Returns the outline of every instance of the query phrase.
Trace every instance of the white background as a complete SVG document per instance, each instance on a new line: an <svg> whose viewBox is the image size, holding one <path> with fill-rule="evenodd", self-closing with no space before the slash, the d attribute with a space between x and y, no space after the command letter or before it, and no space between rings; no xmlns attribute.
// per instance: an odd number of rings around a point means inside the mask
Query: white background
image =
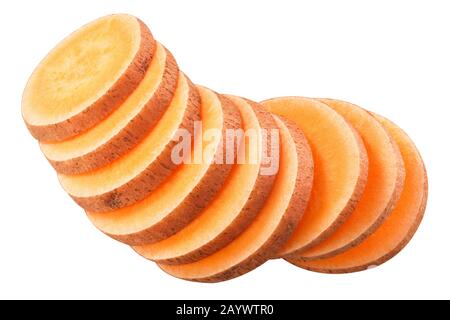
<svg viewBox="0 0 450 320"><path fill-rule="evenodd" d="M0 1L0 96L1 100L0 129L1 154L0 161L0 298L148 298L152 299L221 298L284 299L345 298L450 298L450 213L449 209L450 123L450 1L297 1L171 1L94 0L60 1ZM55 175L24 126L20 111L21 94L27 78L40 59L63 37L81 25L100 16L119 12L136 14L147 23L156 37L173 52L183 70L196 82L222 92L238 94L257 100L284 95L296 95L339 98L353 102L389 117L406 130L415 141L421 151L429 171L430 193L425 219L413 240L401 254L381 267L361 273L345 275L326 275L307 272L280 261L271 261L255 271L232 281L216 284L196 284L172 278L124 246L109 239L91 226L84 214L60 188Z"/></svg>

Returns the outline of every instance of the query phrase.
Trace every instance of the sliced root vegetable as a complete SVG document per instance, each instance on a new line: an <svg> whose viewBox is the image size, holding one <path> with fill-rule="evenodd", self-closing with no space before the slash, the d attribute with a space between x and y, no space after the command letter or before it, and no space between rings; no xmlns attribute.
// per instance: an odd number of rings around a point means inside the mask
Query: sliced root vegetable
<svg viewBox="0 0 450 320"><path fill-rule="evenodd" d="M307 142L301 131L294 125L288 123L284 124L281 120L275 118L279 128L281 144L280 167L272 190L264 206L252 224L236 239L227 246L212 255L193 263L181 265L159 265L162 270L176 277L192 281L211 282L224 281L241 275L252 270L265 262L274 255L289 237L294 230L306 207L312 186L313 172L313 166L312 155Z"/></svg>
<svg viewBox="0 0 450 320"><path fill-rule="evenodd" d="M342 101L326 99L319 99L342 115L359 133L365 145L368 155L369 167L367 184L363 195L350 216L333 234L321 243L308 250L301 253L295 258L312 259L330 257L357 245L374 232L390 213L397 202L403 189L404 175L404 167L402 158L397 146L386 129L367 111L355 105Z"/></svg>
<svg viewBox="0 0 450 320"><path fill-rule="evenodd" d="M323 103L313 99L294 97L285 97L268 100L261 103L271 112L284 117L296 123L303 131L311 147L314 160L314 183L309 204L303 217L292 236L280 250L277 256L283 256L300 253L318 244L330 236L350 215L363 193L367 178L368 164L366 151L360 137L350 124L338 113Z"/></svg>
<svg viewBox="0 0 450 320"><path fill-rule="evenodd" d="M227 96L239 108L243 122L245 134L245 143L240 144L240 151L245 150L245 154L232 170L230 176L209 206L192 222L173 236L162 241L142 246L134 247L137 252L146 258L163 264L179 264L197 261L221 249L235 239L252 221L263 206L271 191L276 175L260 175L261 166L262 140L262 129L269 130L277 128L272 116L257 105L237 97Z"/></svg>
<svg viewBox="0 0 450 320"><path fill-rule="evenodd" d="M57 172L65 174L79 174L95 170L112 162L133 148L153 129L168 107L173 97L176 88L178 75L178 68L174 58L161 44L157 43L156 51L144 78L136 89L120 107L114 111L111 115L94 127L68 140L54 143L41 143L41 149Z"/></svg>
<svg viewBox="0 0 450 320"><path fill-rule="evenodd" d="M236 130L241 128L241 120L239 110L227 99L218 95L207 89L198 86L201 99L201 113L203 137L203 161L196 163L184 163L158 188L146 198L134 205L114 211L97 213L93 212L87 212L88 217L97 228L114 239L132 245L141 245L163 240L173 235L192 221L207 206L224 184L232 169L234 162L228 163L223 160L224 156L227 152L236 154L237 142L227 145L228 150L224 151L223 146L225 146L223 139L226 135L226 130ZM206 133L217 129L219 135L215 136Z"/></svg>
<svg viewBox="0 0 450 320"><path fill-rule="evenodd" d="M104 212L129 206L143 199L159 186L179 166L171 159L172 149L179 143L175 138L180 129L186 130L192 136L194 132L194 122L199 119L200 111L200 99L197 89L184 75L180 73L178 84L173 98L167 110L150 133L132 150L110 164L94 171L78 175L69 175L59 174L59 179L63 187L82 208L94 212Z"/></svg>
<svg viewBox="0 0 450 320"><path fill-rule="evenodd" d="M302 261L298 259L289 259L288 261L300 267L314 271L328 273L344 273L360 271L382 264L394 256L404 248L416 231L423 217L427 199L427 177L425 167L418 151L413 143L404 131L388 120L379 116L374 116L386 127L399 147L405 166L405 178L404 187L397 204L384 223L372 234L360 244L334 257L310 261Z"/></svg>
<svg viewBox="0 0 450 320"><path fill-rule="evenodd" d="M153 55L155 47L155 42L148 28L139 20L132 16L120 14L103 17L83 27L65 39L47 55L32 74L24 91L22 103L22 111L23 117L32 135L37 139L44 142L50 142L61 141L75 136L94 126L105 118L125 101L128 96L134 91L144 77Z"/></svg>

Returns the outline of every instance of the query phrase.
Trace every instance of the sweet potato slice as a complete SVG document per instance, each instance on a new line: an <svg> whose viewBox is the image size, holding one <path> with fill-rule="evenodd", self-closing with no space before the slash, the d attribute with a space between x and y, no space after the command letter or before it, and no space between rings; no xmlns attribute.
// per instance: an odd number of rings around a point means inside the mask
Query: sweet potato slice
<svg viewBox="0 0 450 320"><path fill-rule="evenodd" d="M275 117L279 129L281 141L280 169L278 172L274 186L264 206L254 221L240 236L227 246L214 254L194 263L179 265L159 265L162 270L176 277L192 281L215 282L227 280L241 275L252 270L265 262L273 256L290 236L306 208L312 185L313 173L313 164L311 151L305 138L300 130L294 125L287 123L287 127L280 119Z"/></svg>
<svg viewBox="0 0 450 320"><path fill-rule="evenodd" d="M378 115L374 115L388 130L399 147L405 166L405 178L404 187L397 204L384 223L372 234L359 245L331 258L309 261L302 261L298 259L289 259L288 261L300 267L314 271L328 273L344 273L360 271L382 264L394 256L406 246L416 231L423 217L426 205L428 188L426 170L418 150L404 131L388 120Z"/></svg>
<svg viewBox="0 0 450 320"><path fill-rule="evenodd" d="M133 16L120 14L107 16L99 19L88 24L66 38L49 53L33 72L24 91L22 103L22 111L23 117L32 135L39 140L45 142L61 141L73 137L97 124L123 103L128 96L133 92L143 78L152 58L155 47L154 39L145 24Z"/></svg>
<svg viewBox="0 0 450 320"><path fill-rule="evenodd" d="M65 174L79 174L97 169L114 161L137 145L154 127L165 112L171 101L176 87L178 75L178 68L174 58L161 44L157 43L156 51L144 78L136 89L121 106L114 111L111 115L94 127L68 140L55 143L41 143L41 149L57 172Z"/></svg>
<svg viewBox="0 0 450 320"><path fill-rule="evenodd" d="M179 264L197 261L219 250L231 242L249 225L260 210L269 195L275 180L276 175L260 175L261 166L262 140L262 128L268 130L277 128L272 116L257 105L240 98L228 96L240 111L244 129L250 135L246 135L246 143L242 143L240 147L245 149L245 160L235 165L227 181L209 206L190 224L171 237L159 242L142 246L134 247L137 252L146 258L160 263L171 264Z"/></svg>
<svg viewBox="0 0 450 320"><path fill-rule="evenodd" d="M361 242L377 229L392 210L397 202L403 189L404 173L404 167L402 158L397 146L386 129L367 111L355 105L342 101L327 99L319 99L343 116L360 133L368 154L369 167L367 184L363 195L350 216L332 235L321 243L302 253L297 258L312 259L329 257L336 255Z"/></svg>
<svg viewBox="0 0 450 320"><path fill-rule="evenodd" d="M199 163L190 163L182 164L161 186L151 193L148 197L134 205L113 211L100 213L88 212L87 215L95 226L104 233L115 239L130 245L141 245L163 240L173 235L192 221L210 202L221 188L229 175L235 161L228 163L223 160L227 152L236 154L237 142L225 146L223 139L226 135L226 130L236 130L241 128L241 120L239 110L227 99L218 95L207 89L198 86L201 99L201 113L203 136L202 142L203 146L203 161ZM216 129L222 132L218 141L212 136L208 136L207 131ZM223 146L230 149L224 152ZM221 161L212 161L216 159Z"/></svg>
<svg viewBox="0 0 450 320"><path fill-rule="evenodd" d="M195 120L199 120L200 110L200 100L196 87L181 73L173 100L163 116L151 132L133 149L112 163L97 170L78 175L69 175L59 174L59 179L63 187L82 208L92 212L105 212L131 205L143 199L159 186L178 166L171 158L172 149L179 142L173 139L179 129L185 129L193 135Z"/></svg>
<svg viewBox="0 0 450 320"><path fill-rule="evenodd" d="M270 112L283 116L294 122L302 129L310 144L314 160L314 184L309 204L303 217L293 235L286 243L278 254L279 256L300 253L320 243L332 234L345 220L354 209L362 194L367 180L367 154L359 135L337 112L317 100L297 97L285 97L268 100L262 103Z"/></svg>

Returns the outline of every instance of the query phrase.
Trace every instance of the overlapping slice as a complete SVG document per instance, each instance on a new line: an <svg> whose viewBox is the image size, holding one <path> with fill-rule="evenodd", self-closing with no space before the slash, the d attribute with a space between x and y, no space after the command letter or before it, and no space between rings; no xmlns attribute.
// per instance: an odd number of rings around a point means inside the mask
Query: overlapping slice
<svg viewBox="0 0 450 320"><path fill-rule="evenodd" d="M92 127L104 119L113 111L122 104L125 100L135 89L143 78L153 55L155 47L154 40L150 32L143 22L132 16L120 14L116 15L106 16L88 24L69 36L56 46L38 66L30 78L23 94L22 109L23 117L32 135L39 140L47 142L61 141L72 137Z"/></svg>
<svg viewBox="0 0 450 320"><path fill-rule="evenodd" d="M157 43L155 53L150 65L143 79L135 90L120 107L115 110L110 116L92 128L68 140L55 143L41 143L41 149L57 172L65 174L78 174L92 171L110 163L133 148L153 129L168 107L173 97L177 83L178 73L178 68L174 58L161 44Z"/></svg>
<svg viewBox="0 0 450 320"><path fill-rule="evenodd" d="M178 143L174 139L179 129L187 130L192 136L194 132L194 122L199 119L200 99L196 88L184 75L180 73L178 84L173 98L168 108L151 132L132 150L110 164L94 171L78 175L69 175L59 174L59 179L63 187L82 208L94 212L103 212L125 207L133 204L143 199L159 186L178 166L171 158L172 149Z"/></svg>
<svg viewBox="0 0 450 320"><path fill-rule="evenodd" d="M278 256L301 253L326 239L343 223L354 209L364 190L367 178L367 154L359 135L338 113L323 103L313 99L294 97L286 97L268 100L261 103L272 113L283 116L294 122L302 129L310 144L312 150L314 162L314 183L309 204L303 217L292 236L280 250Z"/></svg>
<svg viewBox="0 0 450 320"><path fill-rule="evenodd" d="M281 144L280 164L278 173L272 190L262 209L254 221L240 236L227 246L212 255L193 263L181 265L167 265L159 264L162 270L176 277L192 281L215 282L227 280L241 275L252 270L262 264L273 256L290 236L306 208L312 185L313 173L313 166L312 155L307 142L301 131L293 124L284 124L280 119L275 118L279 128Z"/></svg>
<svg viewBox="0 0 450 320"><path fill-rule="evenodd" d="M171 237L159 242L133 248L140 254L148 259L162 263L171 264L187 263L199 260L219 250L235 239L252 221L266 202L275 180L275 175L260 175L261 166L263 134L262 129L269 130L277 128L272 116L258 106L240 98L228 96L238 108L241 114L245 136L245 142L240 145L240 152L245 151L244 157L240 157L243 161L236 163L229 177L214 199L194 221Z"/></svg>
<svg viewBox="0 0 450 320"><path fill-rule="evenodd" d="M403 187L404 175L403 161L398 148L386 129L367 111L355 105L342 101L327 99L319 99L341 115L359 132L368 153L369 167L367 184L363 195L348 219L325 240L312 248L299 254L296 258L311 259L329 257L344 251L348 248L355 246L369 236L382 223L392 210L398 200Z"/></svg>
<svg viewBox="0 0 450 320"><path fill-rule="evenodd" d="M300 267L319 272L336 273L354 272L380 265L394 256L405 247L416 231L423 217L427 199L427 177L425 167L418 151L414 144L404 131L388 120L380 116L374 116L384 125L398 145L405 165L405 176L404 187L397 205L381 226L371 235L360 244L334 257L310 261L302 261L298 259L289 259L288 261Z"/></svg>
<svg viewBox="0 0 450 320"><path fill-rule="evenodd" d="M226 154L236 154L237 141L226 145L223 140L228 130L234 131L241 128L241 118L238 110L228 99L224 98L205 88L198 87L201 99L202 141L202 161L195 163L184 163L159 187L143 200L131 206L114 211L97 213L91 212L86 213L94 225L104 233L118 240L131 245L141 245L163 240L171 236L191 222L212 200L225 182L234 164L235 155L228 164L225 160Z"/></svg>

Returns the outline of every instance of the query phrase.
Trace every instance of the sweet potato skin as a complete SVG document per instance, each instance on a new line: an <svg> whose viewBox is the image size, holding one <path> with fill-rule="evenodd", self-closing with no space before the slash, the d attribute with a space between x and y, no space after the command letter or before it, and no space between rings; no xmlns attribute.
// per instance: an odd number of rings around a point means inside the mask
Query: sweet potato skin
<svg viewBox="0 0 450 320"><path fill-rule="evenodd" d="M140 142L153 128L164 113L173 98L177 83L179 74L179 68L172 54L165 48L167 54L165 68L162 80L158 88L139 113L122 129L109 141L92 151L82 156L62 161L57 161L47 158L50 163L58 173L69 175L81 174L98 169L112 162L125 154Z"/></svg>
<svg viewBox="0 0 450 320"><path fill-rule="evenodd" d="M221 163L212 163L203 177L200 181L180 205L158 223L148 228L136 233L124 235L118 235L106 233L109 236L119 241L132 246L139 246L154 243L165 239L173 235L186 226L202 212L213 199L228 177L231 171L233 164ZM224 121L222 133L223 138L227 129L235 130L241 128L242 124L240 115L238 110L229 100L219 94L218 96L221 102L224 116ZM217 150L216 154L221 152L221 150ZM234 148L236 151L236 142Z"/></svg>
<svg viewBox="0 0 450 320"><path fill-rule="evenodd" d="M178 142L173 140L165 146L163 151L147 168L134 178L121 186L108 192L98 195L90 197L79 197L71 195L75 202L84 209L91 212L106 212L111 211L132 205L143 199L160 185L178 166L172 161L171 157L172 149ZM200 120L200 96L194 84L187 78L189 89L189 94L187 106L180 128L183 128L193 135L194 127L194 122Z"/></svg>
<svg viewBox="0 0 450 320"><path fill-rule="evenodd" d="M310 147L303 133L295 123L281 117L278 117L286 126L295 142L298 162L298 170L296 180L295 188L287 209L276 229L262 247L242 262L224 271L208 277L199 279L189 279L195 282L219 282L229 280L240 276L251 271L260 266L273 257L287 240L295 229L305 210L311 193L313 182L313 160Z"/></svg>
<svg viewBox="0 0 450 320"><path fill-rule="evenodd" d="M47 125L33 125L28 123L24 120L28 129L34 138L42 142L57 142L65 140L75 136L91 128L104 119L123 103L129 95L133 92L144 77L152 59L156 47L154 38L146 25L140 20L136 18L140 24L141 40L140 47L135 57L128 67L126 71L106 93L94 103L78 114L61 122Z"/></svg>
<svg viewBox="0 0 450 320"><path fill-rule="evenodd" d="M245 205L239 214L229 226L213 239L204 245L184 255L155 261L162 264L182 264L194 262L212 254L224 247L231 242L248 227L253 220L264 205L266 199L270 193L276 177L276 175L258 175L255 185ZM246 102L250 104L254 111L262 129L270 130L277 127L273 119L272 115L253 102L245 99ZM223 97L233 103L231 95Z"/></svg>

